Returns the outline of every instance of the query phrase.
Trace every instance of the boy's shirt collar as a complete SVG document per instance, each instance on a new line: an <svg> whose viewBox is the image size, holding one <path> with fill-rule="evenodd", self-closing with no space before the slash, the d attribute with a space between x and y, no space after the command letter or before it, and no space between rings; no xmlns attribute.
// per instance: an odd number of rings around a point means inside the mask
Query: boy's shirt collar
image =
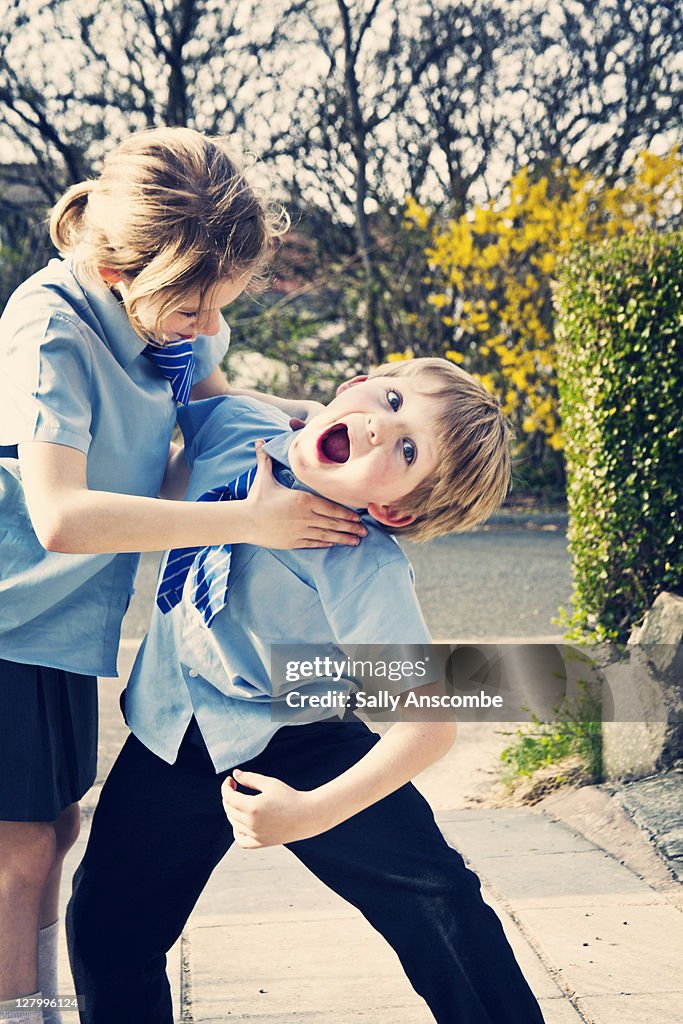
<svg viewBox="0 0 683 1024"><path fill-rule="evenodd" d="M291 468L289 457L289 449L295 438L296 431L289 429L271 438L264 446L264 451L275 462L274 473L278 482L292 489L296 484L299 489L310 490L297 479Z"/></svg>

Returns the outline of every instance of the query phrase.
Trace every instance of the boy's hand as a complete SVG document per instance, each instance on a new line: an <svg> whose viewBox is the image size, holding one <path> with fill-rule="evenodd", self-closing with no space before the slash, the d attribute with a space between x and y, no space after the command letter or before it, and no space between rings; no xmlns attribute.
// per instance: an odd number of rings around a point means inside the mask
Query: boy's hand
<svg viewBox="0 0 683 1024"><path fill-rule="evenodd" d="M278 779L251 772L234 769L232 777L228 777L223 784L223 801L226 814L232 826L236 843L244 849L254 849L288 843L309 838L324 831L335 823L326 819L323 807L313 791L298 791ZM258 792L255 796L238 793L235 783Z"/></svg>
<svg viewBox="0 0 683 1024"><path fill-rule="evenodd" d="M190 477L190 471L184 458L184 448L171 441L170 445L166 471L159 492L158 497L169 500L183 500Z"/></svg>
<svg viewBox="0 0 683 1024"><path fill-rule="evenodd" d="M291 490L279 484L273 477L271 460L263 450L263 441L256 441L257 473L245 503L251 506L253 537L249 538L250 543L277 549L328 547L334 544L355 545L368 531L360 522L360 516L353 511L319 496L300 490Z"/></svg>
<svg viewBox="0 0 683 1024"><path fill-rule="evenodd" d="M320 402L312 400L303 400L297 404L299 406L292 414L292 418L301 421L305 423L312 419L325 409L325 405Z"/></svg>

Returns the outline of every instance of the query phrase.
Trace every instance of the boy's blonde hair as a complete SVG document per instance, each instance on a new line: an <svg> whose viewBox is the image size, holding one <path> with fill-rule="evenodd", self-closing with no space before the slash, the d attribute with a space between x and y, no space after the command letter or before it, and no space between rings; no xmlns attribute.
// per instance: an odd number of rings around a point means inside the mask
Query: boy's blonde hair
<svg viewBox="0 0 683 1024"><path fill-rule="evenodd" d="M272 253L275 239L286 232L290 221L282 207L269 204L247 180L237 158L224 138L211 138L191 129L173 126L134 133L107 156L99 178L73 185L53 208L50 221L50 236L60 254L72 254L78 266L94 284L103 285L98 266L124 275L130 288L125 307L136 333L145 336L136 312L139 302L152 296L161 303L156 322L157 334L161 319L180 308L186 296L199 291L203 305L207 291L219 281L250 275L250 285L258 282Z"/></svg>
<svg viewBox="0 0 683 1024"><path fill-rule="evenodd" d="M498 398L487 391L482 384L454 363L441 358L418 358L386 364L372 370L368 376L419 377L426 393L434 397L439 460L434 476L426 480L397 504L401 511L416 515L416 521L398 531L401 536L421 541L452 532L465 531L484 521L500 507L510 487L511 473L510 445L513 435Z"/></svg>

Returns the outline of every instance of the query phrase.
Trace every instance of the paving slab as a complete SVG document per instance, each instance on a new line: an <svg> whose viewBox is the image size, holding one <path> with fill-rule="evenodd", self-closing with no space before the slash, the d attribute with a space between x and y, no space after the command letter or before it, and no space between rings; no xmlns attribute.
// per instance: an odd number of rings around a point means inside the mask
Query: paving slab
<svg viewBox="0 0 683 1024"><path fill-rule="evenodd" d="M586 1018L581 1014L577 1010L564 996L560 999L539 999L538 1001L545 1020L545 1024L586 1024ZM639 1024L643 1024L642 1020Z"/></svg>
<svg viewBox="0 0 683 1024"><path fill-rule="evenodd" d="M298 1020L300 1014L326 1013L328 1020L355 1020L362 1011L374 1019L377 1010L392 1011L394 1021L403 1020L408 1012L418 1024L426 1024L434 1019L407 980L394 953L363 919L354 915L330 917L327 913L310 911L303 919L290 914L260 915L249 923L227 920L219 927L198 926L189 929L189 954L192 980L191 995L192 1016L195 1024L213 1018L229 1020L244 1018L272 1021Z"/></svg>
<svg viewBox="0 0 683 1024"><path fill-rule="evenodd" d="M593 995L605 995L678 993L683 1008L683 976L681 972L681 958L683 950L683 915L674 907L664 904L652 906L595 906L589 913L582 907L565 907L559 915L556 908L532 908L519 911L517 916L526 932L531 934L542 948L545 956L561 973L565 984L584 998ZM658 1024L662 1024L666 1018L660 1018Z"/></svg>
<svg viewBox="0 0 683 1024"><path fill-rule="evenodd" d="M58 983L59 994L71 997L75 995L74 986L69 963L64 920L66 906L70 897L72 876L84 853L87 840L87 832L82 830L80 837L65 859L60 888L60 920L58 950ZM76 1010L65 1010L61 1010L67 1022L76 1021L77 1016Z"/></svg>
<svg viewBox="0 0 683 1024"><path fill-rule="evenodd" d="M633 994L625 993L618 996L592 996L578 1001L582 1012L591 1024L646 1024L660 1024L665 1021L675 1024L683 1024L683 1004L679 993L645 994ZM546 1024L553 1024L550 1019Z"/></svg>
<svg viewBox="0 0 683 1024"><path fill-rule="evenodd" d="M500 755L510 741L507 732L510 726L491 722L459 722L456 741L446 755L418 775L413 782L435 811L442 812L454 808L475 808L483 802L490 803L495 792L501 788L497 767L500 763Z"/></svg>
<svg viewBox="0 0 683 1024"><path fill-rule="evenodd" d="M443 828L447 824L449 837L456 846L460 838L473 858L492 857L516 858L536 854L577 853L594 852L597 846L580 836L576 831L555 823L528 808L510 808L475 811L463 810L446 815L439 814L439 821Z"/></svg>
<svg viewBox="0 0 683 1024"><path fill-rule="evenodd" d="M515 858L506 858L497 856L472 858L467 853L469 844L458 836L455 846L466 853L475 865L475 870L486 878L496 890L504 892L507 898L519 905L533 905L550 901L553 906L580 905L591 906L601 896L611 897L618 903L631 898L638 902L656 900L660 898L652 889L606 854L598 851L521 855Z"/></svg>

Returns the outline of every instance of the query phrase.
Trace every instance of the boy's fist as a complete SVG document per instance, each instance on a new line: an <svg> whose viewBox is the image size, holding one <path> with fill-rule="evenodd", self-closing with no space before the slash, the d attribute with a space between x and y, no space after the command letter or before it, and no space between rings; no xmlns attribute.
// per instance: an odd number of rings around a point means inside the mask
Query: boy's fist
<svg viewBox="0 0 683 1024"><path fill-rule="evenodd" d="M323 807L313 791L299 791L278 779L252 772L234 769L232 777L226 778L222 788L224 809L232 826L236 843L246 850L288 843L309 838L328 829L332 823L326 821ZM237 784L254 791L254 795L247 795L237 791Z"/></svg>

